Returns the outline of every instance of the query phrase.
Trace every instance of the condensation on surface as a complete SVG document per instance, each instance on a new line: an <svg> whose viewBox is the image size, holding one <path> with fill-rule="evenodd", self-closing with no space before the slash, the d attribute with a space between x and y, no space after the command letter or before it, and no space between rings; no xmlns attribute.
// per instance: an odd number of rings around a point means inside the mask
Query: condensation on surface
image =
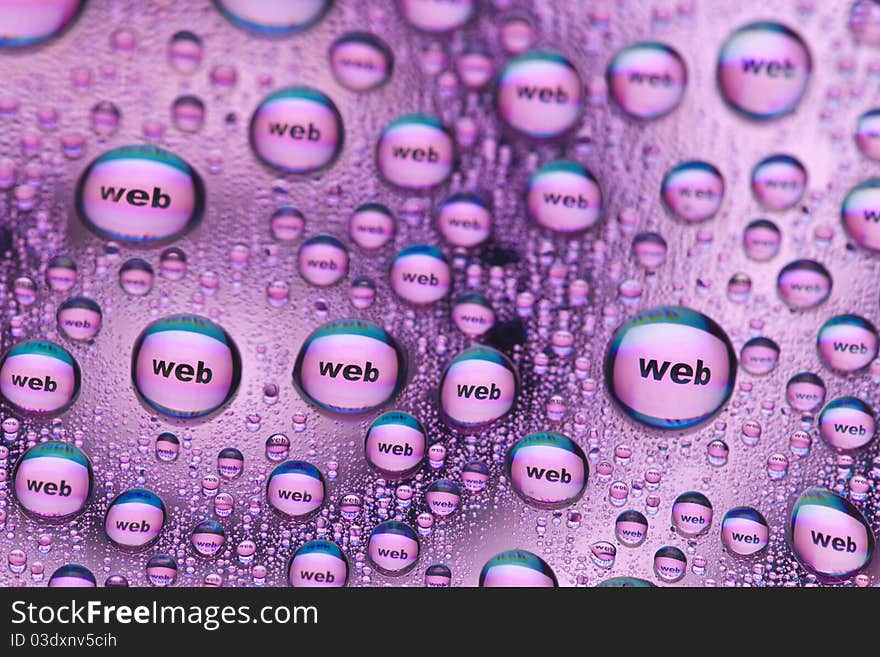
<svg viewBox="0 0 880 657"><path fill-rule="evenodd" d="M15 166L15 186L0 191L0 223L15 235L9 257L0 262L3 351L24 338L45 338L66 346L83 368L82 394L58 420L24 419L19 439L10 443L1 552L6 586L41 585L66 562L83 564L102 582L113 573L146 587L145 562L155 552L171 553L180 561L177 585L198 586L213 572L228 586L254 586L253 565L267 567L266 585L286 585L288 559L305 540L321 536L339 542L351 561L351 585L423 585L425 568L438 561L451 567L454 585L476 585L481 565L501 550L524 548L547 560L562 585L594 585L611 576L634 576L654 581L653 555L662 545L686 552L689 571L679 585L783 585L815 581L796 564L784 538L789 506L803 489L818 482L844 492L853 473L875 478L876 445L865 448L848 468L785 401L785 383L799 371L817 372L826 383L828 400L851 394L878 405L877 385L867 373L839 375L824 368L815 347L817 330L831 316L852 312L878 323L877 255L848 242L839 217L845 192L877 171L852 140L857 118L877 103L880 50L857 44L847 28L849 1L550 1L485 3L473 21L446 37L427 34L407 25L391 2L339 0L322 21L305 32L278 39L261 37L232 26L208 1L93 2L59 39L21 52L0 51L0 108L0 156ZM729 335L737 353L752 336L768 336L782 348L778 366L767 376L752 376L739 368L734 395L714 419L688 432L652 430L627 419L604 391L603 357L615 328L638 311L666 304L687 306L713 317ZM364 460L364 434L379 411L353 420L322 414L298 396L290 376L303 339L325 321L352 317L373 320L396 337L408 354L410 381L391 407L413 413L448 450L444 468L423 467L410 483L415 492L408 507L395 498L395 483L381 481ZM515 324L517 294L532 292L535 316L521 320L525 339L513 346L517 326L490 340L511 356L523 380L515 413L484 432L452 431L438 416L437 389L443 366L471 341L452 324L449 298L424 308L403 305L389 286L387 271L398 250L420 243L440 245L454 265L453 293L476 289L492 300L499 322ZM173 244L187 253L187 275L174 283L158 275L160 247L119 244L117 256L77 218L74 199L77 178L93 159L115 147L148 142L157 122L165 131L155 142L189 162L205 180L206 210L200 225ZM231 404L209 420L173 423L139 403L129 378L132 345L150 321L179 312L211 317L234 338L243 358L241 387ZM473 93L454 83L455 58L473 49L487 49L498 71L508 57L499 42L500 25L511 16L526 16L535 29L535 46L557 49L573 62L586 86L586 113L574 135L547 145L523 141L498 122L492 89ZM716 58L725 39L737 27L762 18L782 22L801 34L813 56L812 79L795 113L765 123L745 119L728 108L715 85ZM272 90L300 84L320 89L337 105L346 131L343 150L331 168L308 176L284 175L261 164L249 147L248 128L253 111ZM85 513L61 525L26 519L10 495L12 469L23 447L46 436L79 441L95 467L95 493ZM388 122L409 112L428 112L452 128L468 119L479 133L472 147L460 146L458 166L449 181L431 192L407 192L382 183L375 165L375 144ZM511 490L502 461L515 440L537 431L558 431L576 440L590 459L590 479L582 499L567 509L548 511L529 507ZM619 49L646 38L673 45L684 59L689 80L680 106L660 119L640 123L623 115L603 93L605 67ZM379 575L366 560L366 542L375 524L398 516L414 526L428 484L439 477L457 480L469 460L484 460L492 472L485 492L464 493L459 511L436 520L415 569L399 578ZM593 173L602 188L604 207L600 223L580 237L552 236L525 217L524 189L532 171L559 157L578 161ZM265 501L266 480L275 465L265 458L265 439L276 432L291 438L290 458L309 461L328 479L327 501L318 517L290 522L274 514ZM272 240L269 217L287 203L305 215L305 238L326 233L345 242L352 256L346 280L329 288L310 287L297 272L297 247ZM143 486L163 498L169 517L156 546L134 556L116 549L103 533L104 511L117 493ZM666 214L659 196L665 172L687 160L705 160L722 172L726 192L719 212L705 223L689 225ZM328 48L343 33L367 28L395 53L392 80L374 91L358 94L339 85L329 69ZM216 519L201 479L217 472L217 453L225 447L237 447L245 457L244 475L219 487L235 499L222 552L210 560L193 555L190 531L203 519ZM457 191L476 192L492 203L494 237L476 252L452 253L434 226L435 208ZM763 211L749 190L752 167L775 152L793 155L808 169L807 192L799 205L782 212ZM775 291L778 270L799 257L820 261L834 278L830 299L815 309L793 312ZM720 523L727 510L738 505L759 508L771 526L770 548L758 558L734 559L721 550ZM346 234L347 219L357 206L374 201L387 205L398 220L394 242L374 254L360 250ZM645 512L650 494L661 499L641 547L619 547L612 569L594 565L590 545L614 539L614 519L627 507ZM74 293L94 298L103 310L103 325L93 344L73 343L57 333L56 307ZM680 492L703 492L715 508L709 533L689 540L671 530L671 506ZM742 247L743 230L758 218L771 219L783 233L779 253L766 263L748 259ZM179 30L191 30L203 41L203 61L193 73L181 74L168 62L168 41ZM129 297L118 284L118 268L131 256L146 259L158 274L149 295ZM650 274L631 255L633 237L644 230L661 234L669 247L666 262ZM44 282L45 265L57 253L73 257L80 278L71 293L52 292ZM194 132L176 128L171 109L179 96L196 96L204 102L204 124ZM352 307L347 287L359 275L376 283L376 301L364 311ZM158 462L152 449L162 431L173 431L184 443L176 463ZM104 101L119 110L118 130L109 135L93 130L93 108ZM813 432L813 448L806 459L791 455L788 436L804 426ZM365 509L358 521L341 518L337 501L348 492L362 495ZM753 288L746 304L728 300L728 279L747 272ZM37 284L37 302L27 307L13 296L14 280L29 275ZM290 303L278 308L266 302L266 286L275 280L290 285ZM720 436L731 449L726 466L708 464L705 446ZM585 306L569 307L569 285L578 278L590 284ZM768 477L768 456L788 455L788 474L777 482ZM65 158L61 139L72 134L86 138L82 157ZM26 552L29 567L20 575L6 570L5 558L14 549ZM749 419L763 426L759 445L744 445L740 427ZM574 334L571 355L553 350L553 334L562 329ZM617 480L630 486L628 503L611 505L608 487ZM248 539L258 546L252 564L239 564L234 547ZM37 191L34 209L19 210L15 195L24 185ZM585 357L594 393L574 375L577 357ZM248 249L247 267L234 268L229 253L239 243ZM663 473L659 491L644 489L644 474L653 467ZM633 448L629 464L614 461L619 444ZM226 69L236 72L233 86L212 84ZM547 408L555 395L565 404L562 419ZM40 125L39 115L56 110L57 126ZM278 386L278 403L264 402L266 385ZM873 491L862 507L875 528ZM120 48L119 31L131 32L134 49ZM43 582L33 582L30 567L44 563ZM596 474L601 460L614 465L610 476Z"/></svg>

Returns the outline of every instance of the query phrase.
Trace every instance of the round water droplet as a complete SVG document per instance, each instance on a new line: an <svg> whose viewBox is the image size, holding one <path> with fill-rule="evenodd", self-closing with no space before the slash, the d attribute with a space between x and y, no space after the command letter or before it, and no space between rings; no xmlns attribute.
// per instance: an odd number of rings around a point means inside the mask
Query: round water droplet
<svg viewBox="0 0 880 657"><path fill-rule="evenodd" d="M470 461L462 467L461 480L466 490L470 492L479 493L485 489L490 477L490 472L488 466L481 461Z"/></svg>
<svg viewBox="0 0 880 657"><path fill-rule="evenodd" d="M688 161L675 166L664 176L661 186L661 199L666 210L678 219L691 223L703 222L715 216L721 205L725 190L724 180L719 170L711 164L701 161Z"/></svg>
<svg viewBox="0 0 880 657"><path fill-rule="evenodd" d="M770 531L767 522L762 514L754 508L742 506L730 509L725 515L722 521L721 530L722 541L727 551L739 556L752 556L768 548Z"/></svg>
<svg viewBox="0 0 880 657"><path fill-rule="evenodd" d="M817 345L822 362L831 369L843 372L853 372L866 368L878 355L878 335L875 326L861 316L846 314L833 317L824 323L818 332Z"/></svg>
<svg viewBox="0 0 880 657"><path fill-rule="evenodd" d="M851 189L844 198L841 209L841 217L847 235L860 246L876 251L880 251L880 178L873 178L860 183Z"/></svg>
<svg viewBox="0 0 880 657"><path fill-rule="evenodd" d="M363 509L363 500L360 495L353 493L348 493L350 494L343 495L339 502L340 513L345 520L354 520L361 516Z"/></svg>
<svg viewBox="0 0 880 657"><path fill-rule="evenodd" d="M112 150L94 160L80 177L76 190L76 206L80 217L86 226L102 238L141 243L153 243L177 239L197 225L202 217L205 201L204 187L201 178L186 162L168 151L152 146L139 145L123 147Z"/></svg>
<svg viewBox="0 0 880 657"><path fill-rule="evenodd" d="M3 0L0 4L0 49L24 48L40 44L61 34L74 22L85 4L85 0L54 0L50 2L22 2L15 0Z"/></svg>
<svg viewBox="0 0 880 657"><path fill-rule="evenodd" d="M77 278L77 266L74 260L67 256L54 256L48 264L45 277L47 283L52 290L64 292L68 291L76 284Z"/></svg>
<svg viewBox="0 0 880 657"><path fill-rule="evenodd" d="M530 16L521 12L514 12L503 17L500 29L500 41L505 51L509 54L520 54L533 47L536 41L536 28Z"/></svg>
<svg viewBox="0 0 880 657"><path fill-rule="evenodd" d="M213 499L213 505L215 514L219 517L224 518L228 517L232 514L235 504L235 499L230 493L219 493Z"/></svg>
<svg viewBox="0 0 880 657"><path fill-rule="evenodd" d="M789 449L793 455L803 458L809 456L813 442L809 433L800 430L792 433L789 439Z"/></svg>
<svg viewBox="0 0 880 657"><path fill-rule="evenodd" d="M780 349L779 345L771 339L764 337L755 337L745 343L740 353L740 363L744 370L750 374L760 376L768 374L775 369L779 361Z"/></svg>
<svg viewBox="0 0 880 657"><path fill-rule="evenodd" d="M346 556L336 544L325 540L311 540L304 544L295 552L288 565L288 581L292 587L344 587L348 584L349 566Z"/></svg>
<svg viewBox="0 0 880 657"><path fill-rule="evenodd" d="M469 21L476 12L477 4L476 0L456 0L452 2L437 2L433 0L398 0L400 11L405 20L418 29L431 33L441 33L457 29Z"/></svg>
<svg viewBox="0 0 880 657"><path fill-rule="evenodd" d="M598 541L593 543L589 547L589 555L592 562L597 566L601 568L612 568L616 559L617 549L615 545L607 541Z"/></svg>
<svg viewBox="0 0 880 657"><path fill-rule="evenodd" d="M266 498L272 508L287 517L296 520L303 520L321 508L325 498L326 488L324 477L316 467L304 461L286 461L275 468L267 479Z"/></svg>
<svg viewBox="0 0 880 657"><path fill-rule="evenodd" d="M358 277L352 281L349 291L349 298L353 306L358 309L365 309L371 306L375 300L376 296L376 286L371 279L364 277Z"/></svg>
<svg viewBox="0 0 880 657"><path fill-rule="evenodd" d="M780 272L777 279L777 289L781 298L790 307L797 310L810 309L822 304L830 296L833 284L831 275L822 264L812 260L803 259L794 261L785 266Z"/></svg>
<svg viewBox="0 0 880 657"><path fill-rule="evenodd" d="M26 514L36 519L60 521L71 519L84 510L92 493L94 482L92 465L84 453L75 446L65 443L51 441L38 444L25 452L16 465L13 477L14 496Z"/></svg>
<svg viewBox="0 0 880 657"><path fill-rule="evenodd" d="M285 434L277 433L266 438L265 451L267 459L276 462L285 460L289 454L291 443L289 438Z"/></svg>
<svg viewBox="0 0 880 657"><path fill-rule="evenodd" d="M90 122L92 129L97 135L104 136L109 136L115 134L118 129L121 118L121 114L119 108L113 103L109 101L100 101L93 106L90 112Z"/></svg>
<svg viewBox="0 0 880 657"><path fill-rule="evenodd" d="M476 194L466 193L457 193L447 198L440 204L437 214L437 228L447 242L454 247L472 248L483 244L490 236L492 229L492 213L486 202Z"/></svg>
<svg viewBox="0 0 880 657"><path fill-rule="evenodd" d="M826 390L824 382L816 374L809 372L801 372L790 378L786 386L786 398L789 404L798 411L811 412L816 410L824 404Z"/></svg>
<svg viewBox="0 0 880 657"><path fill-rule="evenodd" d="M652 119L661 117L673 111L682 100L687 83L687 71L683 60L677 51L665 44L656 42L640 42L619 50L608 66L606 77L610 95L626 114L639 119Z"/></svg>
<svg viewBox="0 0 880 657"><path fill-rule="evenodd" d="M842 397L829 402L819 415L819 431L824 440L833 447L843 450L852 450L862 448L871 442L875 436L876 424L876 417L872 408L862 400L854 397Z"/></svg>
<svg viewBox="0 0 880 657"><path fill-rule="evenodd" d="M880 109L873 109L864 113L858 118L855 135L855 140L858 147L862 154L872 160L880 160Z"/></svg>
<svg viewBox="0 0 880 657"><path fill-rule="evenodd" d="M482 50L477 46L472 50L459 56L456 61L456 71L465 87L470 90L483 90L493 78L495 71L494 63L490 54Z"/></svg>
<svg viewBox="0 0 880 657"><path fill-rule="evenodd" d="M460 352L449 362L441 377L439 387L439 398L441 415L452 426L460 428L475 428L488 426L505 416L514 408L519 392L519 376L514 365L507 356L490 347L476 346Z"/></svg>
<svg viewBox="0 0 880 657"><path fill-rule="evenodd" d="M715 439L707 444L707 459L710 464L715 467L722 467L726 465L728 461L730 451L729 447L725 441L720 439Z"/></svg>
<svg viewBox="0 0 880 657"><path fill-rule="evenodd" d="M250 122L250 142L255 155L265 163L284 172L303 174L314 172L329 166L338 156L343 147L344 133L342 119L336 106L324 93L309 87L288 87L274 92L265 98L256 109Z"/></svg>
<svg viewBox="0 0 880 657"><path fill-rule="evenodd" d="M554 572L546 562L535 554L522 550L509 550L495 555L485 563L479 575L479 587L526 588L553 588L558 587L558 581Z"/></svg>
<svg viewBox="0 0 880 657"><path fill-rule="evenodd" d="M98 304L91 299L84 297L72 297L59 306L56 316L59 332L69 339L77 341L87 341L93 339L100 330L102 323L102 312Z"/></svg>
<svg viewBox="0 0 880 657"><path fill-rule="evenodd" d="M880 45L880 5L874 0L856 0L851 7L848 25L853 37L860 43L872 46Z"/></svg>
<svg viewBox="0 0 880 657"><path fill-rule="evenodd" d="M169 41L167 53L169 61L178 72L186 74L192 73L200 66L203 55L203 46L201 38L191 31L184 30L175 33Z"/></svg>
<svg viewBox="0 0 880 657"><path fill-rule="evenodd" d="M298 253L298 269L301 275L309 284L319 287L327 287L335 284L347 276L349 265L349 254L343 243L334 237L327 235L317 235L303 242Z"/></svg>
<svg viewBox="0 0 880 657"><path fill-rule="evenodd" d="M552 509L563 508L575 503L584 493L588 481L589 469L587 459L580 447L565 435L549 432L541 432L528 435L517 442L509 451L506 460L507 471L514 490L528 503L539 508Z"/></svg>
<svg viewBox="0 0 880 657"><path fill-rule="evenodd" d="M165 462L172 462L177 459L180 451L180 441L177 436L169 432L163 432L157 438L155 444L155 453L158 460Z"/></svg>
<svg viewBox="0 0 880 657"><path fill-rule="evenodd" d="M596 587L605 588L648 588L655 587L655 585L649 581L637 578L625 576L620 577L616 577L605 580L599 583Z"/></svg>
<svg viewBox="0 0 880 657"><path fill-rule="evenodd" d="M361 248L368 251L373 251L381 248L393 238L396 232L396 223L393 215L387 207L378 203L366 203L359 206L349 218L348 229L350 238Z"/></svg>
<svg viewBox="0 0 880 657"><path fill-rule="evenodd" d="M461 499L461 491L457 483L447 479L439 479L431 483L425 491L425 502L428 508L435 516L442 517L446 517L453 514L458 510Z"/></svg>
<svg viewBox="0 0 880 657"><path fill-rule="evenodd" d="M194 527L190 535L190 541L197 554L203 557L211 558L217 555L226 543L226 533L222 526L217 522L213 520L203 520Z"/></svg>
<svg viewBox="0 0 880 657"><path fill-rule="evenodd" d="M426 114L408 114L395 119L383 131L376 146L376 166L381 176L388 182L404 189L419 190L432 188L446 181L452 172L456 158L455 145L452 134L437 118Z"/></svg>
<svg viewBox="0 0 880 657"><path fill-rule="evenodd" d="M164 503L155 493L144 489L134 488L119 494L108 506L104 520L104 529L107 536L114 545L127 550L138 551L147 547L158 539L166 520L166 509Z"/></svg>
<svg viewBox="0 0 880 657"><path fill-rule="evenodd" d="M241 451L234 447L228 447L221 450L218 455L217 464L218 473L223 477L227 479L235 479L241 475L244 470L244 457Z"/></svg>
<svg viewBox="0 0 880 657"><path fill-rule="evenodd" d="M54 343L43 340L29 340L13 345L0 360L0 398L16 411L41 416L63 413L75 402L80 392L81 380L80 366L69 351Z"/></svg>
<svg viewBox="0 0 880 657"><path fill-rule="evenodd" d="M172 104L171 113L172 120L177 129L187 133L194 133L201 129L204 123L205 117L205 104L201 99L193 95L185 95L177 98Z"/></svg>
<svg viewBox="0 0 880 657"><path fill-rule="evenodd" d="M628 510L619 514L615 522L615 536L622 545L633 548L641 545L646 540L649 526L646 518L641 512L633 510Z"/></svg>
<svg viewBox="0 0 880 657"><path fill-rule="evenodd" d="M427 434L421 423L412 415L399 411L393 411L381 415L370 425L365 438L365 454L367 463L386 479L397 480L412 476L419 468L424 460L427 448Z"/></svg>
<svg viewBox="0 0 880 657"><path fill-rule="evenodd" d="M707 497L701 493L693 491L680 494L675 500L672 507L672 524L680 534L690 537L701 535L709 530L713 516L713 508Z"/></svg>
<svg viewBox="0 0 880 657"><path fill-rule="evenodd" d="M126 261L119 270L119 279L120 287L128 294L134 296L143 296L149 293L153 286L154 274L152 266L146 261L140 258L133 258Z"/></svg>
<svg viewBox="0 0 880 657"><path fill-rule="evenodd" d="M331 47L329 55L331 71L338 82L348 89L361 92L375 90L390 80L394 63L394 56L387 44L375 35L367 32L350 32L337 39Z"/></svg>
<svg viewBox="0 0 880 657"><path fill-rule="evenodd" d="M177 564L175 560L171 555L165 554L155 554L149 560L146 565L146 570L147 578L153 586L162 587L170 586L175 582L177 575Z"/></svg>
<svg viewBox="0 0 880 657"><path fill-rule="evenodd" d="M801 199L806 189L807 181L807 171L803 164L793 156L782 154L768 156L759 162L752 171L751 178L751 188L754 196L763 207L772 211L782 211L794 207Z"/></svg>
<svg viewBox="0 0 880 657"><path fill-rule="evenodd" d="M54 571L48 582L48 587L53 588L92 588L97 586L95 577L90 570L83 566L76 564L68 564L60 567Z"/></svg>
<svg viewBox="0 0 880 657"><path fill-rule="evenodd" d="M584 105L582 81L574 65L562 55L553 51L533 50L518 56L508 62L501 71L497 82L496 101L497 110L501 120L518 132L528 137L539 139L557 138L574 128L580 120Z"/></svg>
<svg viewBox="0 0 880 657"><path fill-rule="evenodd" d="M632 247L633 254L639 264L649 270L653 270L658 268L663 265L666 261L668 250L667 243L663 237L657 233L647 232L641 232L633 238Z"/></svg>
<svg viewBox="0 0 880 657"><path fill-rule="evenodd" d="M751 279L747 274L741 273L732 275L728 282L727 291L728 299L735 303L745 303L749 298L752 287L752 283Z"/></svg>
<svg viewBox="0 0 880 657"><path fill-rule="evenodd" d="M160 256L160 274L165 278L172 281L176 281L180 280L185 276L187 269L187 258L185 252L174 246L163 251Z"/></svg>
<svg viewBox="0 0 880 657"><path fill-rule="evenodd" d="M687 571L687 560L684 553L676 547L672 546L665 546L658 549L654 556L653 563L654 572L658 579L666 583L675 583L683 579Z"/></svg>
<svg viewBox="0 0 880 657"><path fill-rule="evenodd" d="M339 413L361 413L375 410L387 403L399 393L406 381L407 367L403 352L393 337L380 327L370 322L354 319L329 322L315 331L304 341L297 357L293 372L294 384L302 396L322 409Z"/></svg>
<svg viewBox="0 0 880 657"><path fill-rule="evenodd" d="M135 390L142 402L159 412L173 418L188 419L206 416L225 406L236 393L241 379L241 358L237 347L227 332L210 320L195 315L179 314L152 322L138 337L132 349L132 379Z"/></svg>
<svg viewBox="0 0 880 657"><path fill-rule="evenodd" d="M8 441L14 441L21 427L21 423L17 418L11 417L5 417L0 425L5 439Z"/></svg>
<svg viewBox="0 0 880 657"><path fill-rule="evenodd" d="M367 547L367 553L370 561L379 572L386 575L395 576L404 574L412 569L418 561L420 554L420 544L417 534L410 525L397 521L385 521L375 527L370 536Z"/></svg>
<svg viewBox="0 0 880 657"><path fill-rule="evenodd" d="M592 227L600 218L603 207L603 201L601 189L597 180L592 173L579 164L565 160L556 160L543 165L531 175L527 183L526 196L527 207L530 217L543 227L559 233L579 233Z"/></svg>
<svg viewBox="0 0 880 657"><path fill-rule="evenodd" d="M420 306L433 304L448 295L452 281L452 272L448 261L440 250L430 245L420 244L408 247L399 252L392 261L389 277L391 286L395 293L407 302Z"/></svg>
<svg viewBox="0 0 880 657"><path fill-rule="evenodd" d="M490 301L481 294L474 292L467 292L456 295L452 305L452 317L453 321L460 331L469 337L475 338L483 335L492 329L496 320L496 314Z"/></svg>
<svg viewBox="0 0 880 657"><path fill-rule="evenodd" d="M759 219L749 223L743 234L743 244L746 255L751 259L760 262L764 262L773 258L779 251L781 240L781 233L778 227L772 222L765 219Z"/></svg>
<svg viewBox="0 0 880 657"><path fill-rule="evenodd" d="M451 585L452 577L452 573L449 567L444 564L433 564L426 569L425 574L425 586L433 588L447 588Z"/></svg>
<svg viewBox="0 0 880 657"><path fill-rule="evenodd" d="M811 74L812 60L807 46L798 34L786 26L772 22L754 22L746 25L733 32L721 48L717 64L717 81L722 96L729 106L746 117L757 120L766 120L776 118L794 111L806 91Z"/></svg>
<svg viewBox="0 0 880 657"><path fill-rule="evenodd" d="M270 225L272 234L275 239L282 242L291 242L295 241L301 237L304 231L305 225L305 217L299 210L291 206L283 206L274 212L270 220Z"/></svg>
<svg viewBox="0 0 880 657"><path fill-rule="evenodd" d="M35 281L31 277L24 276L16 279L13 284L13 290L16 301L23 306L31 306L36 302L37 296L37 286Z"/></svg>
<svg viewBox="0 0 880 657"><path fill-rule="evenodd" d="M202 479L202 493L207 497L212 498L216 496L220 485L219 477L213 474L207 474Z"/></svg>
<svg viewBox="0 0 880 657"><path fill-rule="evenodd" d="M130 585L128 579L124 576L119 574L115 574L107 577L104 583L104 588L128 588Z"/></svg>
<svg viewBox="0 0 880 657"><path fill-rule="evenodd" d="M755 420L751 419L744 421L741 428L741 437L744 444L748 446L754 446L759 443L763 430L762 425Z"/></svg>
<svg viewBox="0 0 880 657"><path fill-rule="evenodd" d="M819 577L835 580L845 579L855 574L869 564L873 555L875 540L870 527L859 509L847 500L825 489L811 487L801 493L791 511L788 536L793 553L802 566Z"/></svg>
<svg viewBox="0 0 880 657"><path fill-rule="evenodd" d="M332 0L297 0L293 2L277 2L277 0L214 0L215 5L221 14L238 27L272 37L280 37L289 35L312 26L320 20L332 5Z"/></svg>
<svg viewBox="0 0 880 657"><path fill-rule="evenodd" d="M605 362L606 383L612 397L627 415L638 422L661 429L680 429L692 427L710 418L727 402L733 391L736 372L736 356L729 339L721 327L710 318L695 311L680 307L664 306L641 312L626 322L617 330L609 346Z"/></svg>

